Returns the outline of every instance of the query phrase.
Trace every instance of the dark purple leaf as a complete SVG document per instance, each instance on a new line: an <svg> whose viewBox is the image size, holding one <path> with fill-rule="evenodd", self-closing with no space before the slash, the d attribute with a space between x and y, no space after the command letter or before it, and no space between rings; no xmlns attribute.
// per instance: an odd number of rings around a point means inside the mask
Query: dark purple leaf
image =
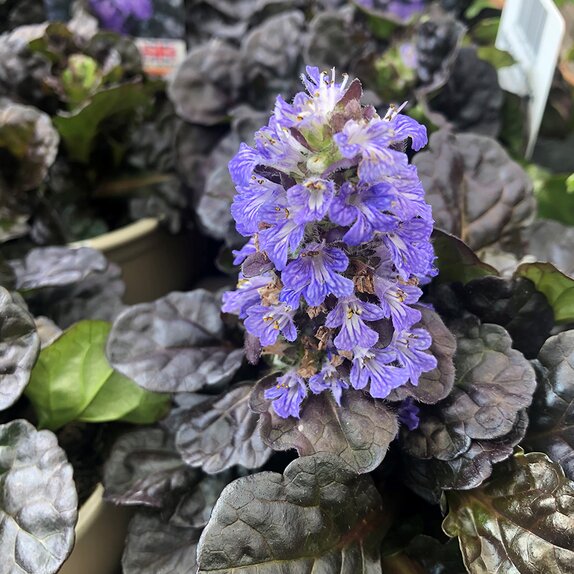
<svg viewBox="0 0 574 574"><path fill-rule="evenodd" d="M426 193L426 198L433 208L433 215L438 227L461 238L474 250L509 240L518 232L526 227L534 216L536 205L532 190L532 183L522 168L511 159L499 143L488 137L472 134L454 134L444 129L431 135L430 150L417 154L414 161Z"/></svg>
<svg viewBox="0 0 574 574"><path fill-rule="evenodd" d="M246 574L269 572L336 572L342 574L382 574L380 559L380 545L384 532L382 527L385 517L382 501L370 478L365 476L358 476L335 456L322 454L297 459L286 468L283 475L269 472L256 474L237 480L226 487L214 509L209 523L203 532L198 547L199 574L239 571Z"/></svg>
<svg viewBox="0 0 574 574"><path fill-rule="evenodd" d="M491 440L476 440L472 441L467 451L449 460L440 460L436 458L428 460L417 459L412 457L405 457L405 480L413 490L431 502L438 502L437 494L444 490L466 490L478 487L491 476L494 464L503 461L512 455L515 447L525 434L528 423L528 418L523 410L519 415L516 425L507 435Z"/></svg>
<svg viewBox="0 0 574 574"><path fill-rule="evenodd" d="M574 330L569 330L549 338L542 348L539 357L542 368L539 375L540 382L530 412L531 423L525 441L525 448L544 452L554 461L561 465L567 477L574 481Z"/></svg>
<svg viewBox="0 0 574 574"><path fill-rule="evenodd" d="M484 323L493 323L504 327L509 333L513 340L513 347L519 350L529 359L535 358L554 326L554 313L545 296L535 289L534 284L526 278L518 277L509 280L496 277L487 277L469 282L464 289L466 308L480 319Z"/></svg>
<svg viewBox="0 0 574 574"><path fill-rule="evenodd" d="M223 384L229 382L241 365L243 358L243 350L235 348L225 340L224 325L220 316L219 303L215 295L202 289L185 293L175 292L153 302L128 307L115 321L107 344L107 356L114 368L146 389L161 392L194 392L207 385Z"/></svg>
<svg viewBox="0 0 574 574"><path fill-rule="evenodd" d="M176 437L176 445L184 461L191 466L200 467L207 473L217 473L236 465L240 465L246 468L258 468L266 462L272 453L261 439L258 422L258 416L249 410L249 400L253 386L249 384L234 387L190 410L183 416L180 428Z"/></svg>
<svg viewBox="0 0 574 574"><path fill-rule="evenodd" d="M8 291L0 286L0 412L14 404L21 395L30 378L31 371L37 359L40 349L40 341L33 318L28 311L14 300Z"/></svg>
<svg viewBox="0 0 574 574"><path fill-rule="evenodd" d="M239 66L240 62L238 50L221 42L213 41L191 50L176 72L173 79L168 87L168 94L179 116L189 122L205 125L212 125L223 121L226 117L230 108L237 102L238 92L241 81Z"/></svg>
<svg viewBox="0 0 574 574"><path fill-rule="evenodd" d="M389 445L396 436L398 429L397 415L382 401L372 399L361 392L352 390L343 393L341 407L337 405L331 394L312 395L308 397L303 405L300 419L293 418L283 419L277 416L268 400L263 396L266 389L275 384L276 377L272 375L261 380L256 386L252 394L251 407L254 411L261 414L261 433L264 440L273 450L287 450L295 448L301 457L317 453L333 453L339 456L358 473L367 473L378 467L386 455Z"/></svg>
<svg viewBox="0 0 574 574"><path fill-rule="evenodd" d="M560 574L571 571L574 560L574 489L571 482L567 480L561 468L541 453L532 453L527 455L519 454L497 468L491 480L478 489L447 492L449 513L442 526L449 536L458 537L467 570L473 574L488 572L542 572L550 574Z"/></svg>
<svg viewBox="0 0 574 574"><path fill-rule="evenodd" d="M440 411L447 425L463 423L465 434L474 439L491 439L503 436L511 431L515 424L519 412L530 405L536 385L536 380L533 368L520 352L511 348L512 341L505 329L497 325L487 324L480 325L475 321L468 321L457 326L457 352L455 358L455 366L457 377L454 389L446 400L440 406Z"/></svg>
<svg viewBox="0 0 574 574"><path fill-rule="evenodd" d="M142 505L157 508L167 507L172 498L199 480L199 472L185 465L168 434L160 428L146 428L125 434L116 441L104 467L104 475L105 499L116 504L129 505Z"/></svg>
<svg viewBox="0 0 574 574"><path fill-rule="evenodd" d="M459 282L464 284L471 280L486 276L494 276L498 275L497 270L493 267L482 262L474 252L463 241L451 234L436 228L433 232L432 239L436 257L436 265L439 271L439 275L436 281L443 282Z"/></svg>
<svg viewBox="0 0 574 574"><path fill-rule="evenodd" d="M197 574L196 550L201 530L193 527L181 527L173 525L171 521L162 519L161 514L148 511L139 511L132 519L129 526L122 562L123 574Z"/></svg>
<svg viewBox="0 0 574 574"><path fill-rule="evenodd" d="M2 557L1 571L8 573L39 574L55 574L71 551L74 543L74 529L77 518L77 495L72 476L73 468L67 461L65 453L59 446L55 435L48 430L38 431L27 421L17 420L0 426L0 482L2 486L2 496L0 502L0 549Z"/></svg>
<svg viewBox="0 0 574 574"><path fill-rule="evenodd" d="M86 247L75 248L61 247L34 248L21 260L14 260L10 262L16 275L16 287L20 290L29 290L50 287L59 287L77 283L85 279L93 272L102 272L108 267L108 262L102 253L94 249Z"/></svg>

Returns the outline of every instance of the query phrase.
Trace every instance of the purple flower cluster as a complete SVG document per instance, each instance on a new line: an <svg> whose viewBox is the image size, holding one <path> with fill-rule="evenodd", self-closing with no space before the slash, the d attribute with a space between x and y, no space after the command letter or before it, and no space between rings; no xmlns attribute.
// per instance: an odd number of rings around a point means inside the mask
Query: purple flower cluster
<svg viewBox="0 0 574 574"><path fill-rule="evenodd" d="M115 32L122 33L126 31L126 23L130 17L142 21L147 21L153 16L153 9L152 0L90 0L90 8L93 13L98 19L102 27Z"/></svg>
<svg viewBox="0 0 574 574"><path fill-rule="evenodd" d="M425 9L426 0L355 0L357 4L367 9L379 11L394 15L400 20L405 21L409 19L414 15Z"/></svg>
<svg viewBox="0 0 574 574"><path fill-rule="evenodd" d="M373 107L361 105L362 88L358 80L337 82L335 76L309 66L303 80L308 93L300 92L290 104L279 97L268 125L256 132L254 148L244 144L228 166L237 191L232 210L239 232L250 239L244 248L236 253L236 264L244 263L237 290L224 294L223 312L238 314L250 335L258 338L265 354L275 356L274 364L284 372L266 393L279 417L299 416L301 405L308 393L331 392L339 405L343 391L350 388L368 392L372 397L383 398L408 381L416 385L421 374L436 367L436 359L427 351L432 341L428 332L417 325L422 315L415 305L422 294L419 286L436 274L430 237L434 221L416 171L401 148L408 138L416 151L427 143L426 129L392 106L382 118Z"/></svg>

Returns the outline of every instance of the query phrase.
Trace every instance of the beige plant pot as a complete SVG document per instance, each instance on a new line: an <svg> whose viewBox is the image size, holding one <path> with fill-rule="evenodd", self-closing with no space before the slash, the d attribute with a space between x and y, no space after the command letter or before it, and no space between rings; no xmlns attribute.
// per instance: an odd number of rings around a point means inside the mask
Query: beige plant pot
<svg viewBox="0 0 574 574"><path fill-rule="evenodd" d="M80 507L76 533L76 539L74 548L70 556L61 569L58 574L119 574L122 554L124 546L128 523L131 515L130 508L116 506L103 501L103 487L100 483L86 502Z"/></svg>
<svg viewBox="0 0 574 574"><path fill-rule="evenodd" d="M182 233L174 236L162 228L156 218L146 218L119 229L88 240L72 243L72 247L87 246L99 250L111 261L119 265L126 285L125 303L132 304L154 300L172 291L189 289L194 280L199 279L200 269L196 262L199 251L198 238L191 233Z"/></svg>

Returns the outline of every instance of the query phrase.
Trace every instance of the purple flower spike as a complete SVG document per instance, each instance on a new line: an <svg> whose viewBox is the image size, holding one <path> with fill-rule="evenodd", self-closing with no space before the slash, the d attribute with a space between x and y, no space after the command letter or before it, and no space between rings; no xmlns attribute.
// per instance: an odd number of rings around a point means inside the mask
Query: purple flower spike
<svg viewBox="0 0 574 574"><path fill-rule="evenodd" d="M237 192L231 209L239 233L250 239L244 248L234 252L236 264L243 264L243 277L235 291L224 295L223 311L238 314L250 336L256 337L275 367L285 373L266 394L279 417L297 416L308 389L317 394L329 390L340 407L342 392L367 392L376 399L384 399L393 390L410 380L416 385L420 374L434 368L437 360L428 352L431 337L424 329L415 328L422 316L416 305L423 292L418 288L436 274L433 249L430 239L433 226L432 213L416 170L398 144L408 139L413 149L418 150L427 143L426 128L400 112L402 107L390 106L383 118L370 106L361 106L362 89L359 80L337 79L335 72L308 67L302 81L308 91L297 94L290 103L278 96L271 120L254 135L254 146L242 145L228 167Z"/></svg>
<svg viewBox="0 0 574 574"><path fill-rule="evenodd" d="M282 418L294 417L299 418L301 404L308 392L303 378L293 370L277 378L277 384L264 392L264 397L272 401L273 407L277 415Z"/></svg>

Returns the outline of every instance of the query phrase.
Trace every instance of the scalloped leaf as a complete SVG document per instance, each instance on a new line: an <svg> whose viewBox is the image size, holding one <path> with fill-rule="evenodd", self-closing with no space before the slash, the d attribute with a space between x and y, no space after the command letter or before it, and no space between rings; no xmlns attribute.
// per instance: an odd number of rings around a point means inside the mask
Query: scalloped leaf
<svg viewBox="0 0 574 574"><path fill-rule="evenodd" d="M530 280L522 277L507 279L496 277L487 277L469 282L464 289L465 307L484 323L493 323L504 327L510 335L513 341L513 347L519 350L529 359L535 358L554 327L554 313L544 294L538 291Z"/></svg>
<svg viewBox="0 0 574 574"><path fill-rule="evenodd" d="M247 468L257 468L262 466L272 454L272 450L266 446L261 437L258 422L259 417L249 409L249 401L253 384L244 384L232 388L217 396L211 398L181 415L179 429L176 436L176 446L181 456L186 463L194 467L201 467L204 472L214 474L237 465Z"/></svg>
<svg viewBox="0 0 574 574"><path fill-rule="evenodd" d="M398 432L397 415L382 401L373 399L361 392L355 391L343 392L340 408L330 393L309 396L304 403L299 419L292 418L284 419L276 415L269 401L263 397L265 390L275 384L276 376L271 375L259 381L253 391L250 405L253 410L261 415L261 434L265 443L275 450L281 451L295 448L300 456L305 456L320 453L331 453L339 456L358 473L367 473L378 467L383 460L390 444Z"/></svg>
<svg viewBox="0 0 574 574"><path fill-rule="evenodd" d="M67 286L85 280L92 272L102 272L106 270L108 263L104 255L97 250L87 247L74 248L64 247L47 247L45 248L36 248L29 251L24 259L10 261L16 277L16 289L25 291L50 287L58 287Z"/></svg>
<svg viewBox="0 0 574 574"><path fill-rule="evenodd" d="M27 310L17 303L6 289L0 287L0 374L0 411L12 406L21 395L30 379L32 369L40 352L40 340L33 318Z"/></svg>
<svg viewBox="0 0 574 574"><path fill-rule="evenodd" d="M533 282L537 290L544 294L554 311L554 316L556 323L568 323L574 321L574 279L559 271L555 266L550 263L526 263L519 266L513 277L524 277Z"/></svg>
<svg viewBox="0 0 574 574"><path fill-rule="evenodd" d="M380 545L384 532L383 525L385 517L382 501L370 477L357 475L336 456L322 454L295 460L287 467L282 475L270 472L260 473L236 480L226 487L214 508L210 521L201 536L198 548L198 574L217 572L234 572L238 574L261 574L271 572L337 572L341 574L382 574L380 559Z"/></svg>
<svg viewBox="0 0 574 574"><path fill-rule="evenodd" d="M169 397L142 389L132 381L114 370L107 361L104 350L110 329L109 323L98 321L81 321L66 331L50 345L42 350L32 373L32 377L25 391L38 416L40 427L57 429L72 421L95 422L115 421L119 420L140 424L153 423L165 414L169 403Z"/></svg>
<svg viewBox="0 0 574 574"><path fill-rule="evenodd" d="M454 134L444 129L432 134L430 141L430 150L417 154L412 162L416 165L426 194L426 198L433 208L433 213L437 226L459 237L474 250L511 239L514 234L527 226L534 216L536 204L532 191L532 183L520 165L513 161L499 143L494 139L476 134Z"/></svg>
<svg viewBox="0 0 574 574"><path fill-rule="evenodd" d="M121 436L115 443L105 464L103 481L105 490L105 499L116 504L129 505L140 505L158 508L166 506L173 497L199 480L198 471L184 464L169 434L160 428L144 428Z"/></svg>
<svg viewBox="0 0 574 574"><path fill-rule="evenodd" d="M514 426L519 412L531 404L536 385L535 370L519 351L512 349L512 340L504 328L491 324L479 324L473 319L456 326L458 347L455 359L457 378L453 391L440 407L441 414L446 424L463 424L465 434L474 439L490 439L502 436L510 432Z"/></svg>
<svg viewBox="0 0 574 574"><path fill-rule="evenodd" d="M163 519L159 513L153 513L149 511L138 511L130 522L122 562L122 570L124 574L197 574L196 550L201 530L193 527L179 527Z"/></svg>
<svg viewBox="0 0 574 574"><path fill-rule="evenodd" d="M534 401L530 409L531 423L524 444L526 449L544 452L554 461L560 464L568 478L574 481L574 329L548 338L539 355L539 361L543 367Z"/></svg>
<svg viewBox="0 0 574 574"><path fill-rule="evenodd" d="M145 389L161 392L192 392L200 390L204 386L228 383L241 365L243 358L243 350L235 348L225 340L224 324L220 316L220 305L214 294L202 289L198 289L187 293L174 292L153 302L132 306L121 313L114 323L107 345L107 354L111 364L120 372Z"/></svg>
<svg viewBox="0 0 574 574"><path fill-rule="evenodd" d="M55 435L48 431L37 431L28 421L16 420L0 426L0 489L2 493L0 500L0 550L2 557L1 570L6 573L55 574L71 552L74 542L74 529L77 518L77 497L72 466L68 463L65 453L59 446Z"/></svg>
<svg viewBox="0 0 574 574"><path fill-rule="evenodd" d="M480 488L467 491L447 492L449 513L443 524L444 531L451 537L458 536L466 567L471 574L482 574L486 572L503 572L507 574L517 574L527 572L543 572L547 574L562 574L570 571L574 562L574 486L566 478L560 466L541 453L517 454L505 464L498 466L491 480Z"/></svg>
<svg viewBox="0 0 574 574"><path fill-rule="evenodd" d="M428 460L417 459L412 457L405 457L405 481L414 491L432 503L438 503L443 490L466 490L477 487L491 476L494 464L503 461L512 455L515 447L524 436L528 423L528 418L524 410L519 415L516 425L507 435L491 440L472 440L467 450L449 460L440 460L436 458Z"/></svg>

